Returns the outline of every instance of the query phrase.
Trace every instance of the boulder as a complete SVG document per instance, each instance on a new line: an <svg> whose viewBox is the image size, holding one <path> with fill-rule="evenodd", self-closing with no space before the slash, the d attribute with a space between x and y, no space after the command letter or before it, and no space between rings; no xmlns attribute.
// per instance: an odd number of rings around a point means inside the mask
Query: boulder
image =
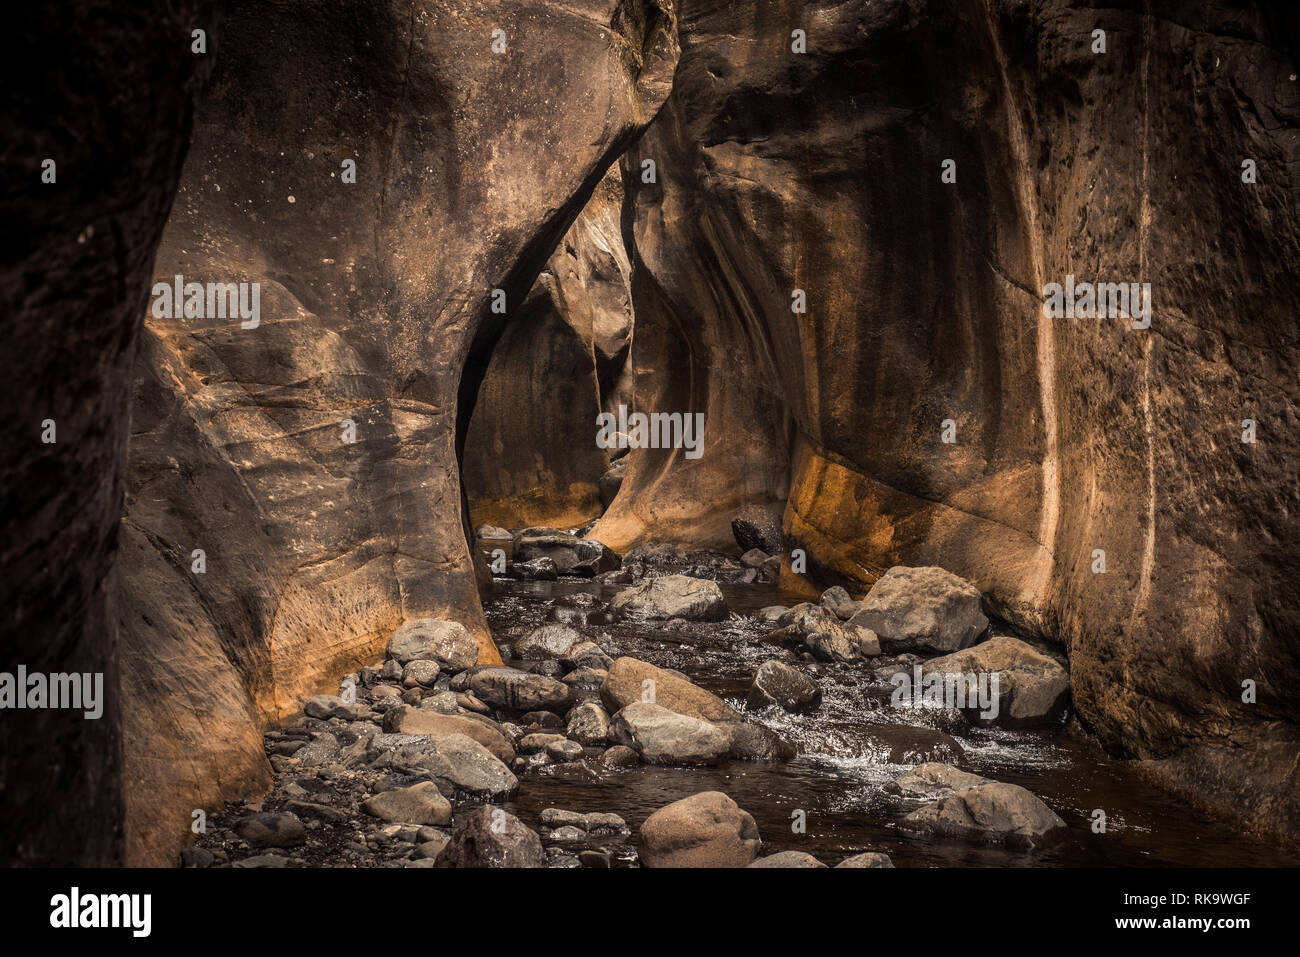
<svg viewBox="0 0 1300 957"><path fill-rule="evenodd" d="M732 536L743 553L756 549L764 551L769 555L775 555L783 550L783 535L778 521L767 515L749 514L731 521Z"/></svg>
<svg viewBox="0 0 1300 957"><path fill-rule="evenodd" d="M530 561L512 563L509 568L510 576L521 580L542 581L554 581L558 579L560 573L554 561L546 557L542 557Z"/></svg>
<svg viewBox="0 0 1300 957"><path fill-rule="evenodd" d="M823 606L805 602L791 608L775 620L783 636L800 642L821 661L845 661L877 656L882 652L875 632L851 622L844 622Z"/></svg>
<svg viewBox="0 0 1300 957"><path fill-rule="evenodd" d="M724 793L709 790L678 801L659 809L649 816L640 828L640 859L643 867L651 868L692 867L746 867L756 858L761 847L761 841L755 820Z"/></svg>
<svg viewBox="0 0 1300 957"><path fill-rule="evenodd" d="M559 574L589 577L620 568L621 561L618 555L598 541L582 538L554 528L536 527L522 530L514 537L513 552L515 561L525 563L544 558L553 561Z"/></svg>
<svg viewBox="0 0 1300 957"><path fill-rule="evenodd" d="M484 717L443 713L439 711L402 705L386 712L383 719L383 730L392 734L428 735L461 734L479 743L504 764L509 765L516 756L510 742L497 724Z"/></svg>
<svg viewBox="0 0 1300 957"><path fill-rule="evenodd" d="M463 734L454 733L434 735L399 734L378 734L367 743L366 758L370 767L404 769L413 773L424 772L458 795L471 799L504 800L513 795L518 788L518 781L505 764L479 743Z"/></svg>
<svg viewBox="0 0 1300 957"><path fill-rule="evenodd" d="M601 700L610 712L615 712L633 703L648 700L677 713L712 722L740 722L744 718L720 698L701 688L679 675L631 657L620 657L611 663L607 676L600 690Z"/></svg>
<svg viewBox="0 0 1300 957"><path fill-rule="evenodd" d="M759 709L773 705L780 707L789 712L800 712L817 708L821 699L821 693L816 683L806 675L791 666L775 660L769 660L759 665L748 692L746 703L751 709Z"/></svg>
<svg viewBox="0 0 1300 957"><path fill-rule="evenodd" d="M237 835L254 847L290 847L303 844L306 839L306 831L300 819L291 812L259 812L242 818L236 825L234 829Z"/></svg>
<svg viewBox="0 0 1300 957"><path fill-rule="evenodd" d="M362 804L362 809L367 813L388 822L427 825L444 825L450 822L452 814L451 804L432 782L421 782L414 785L383 792L368 799Z"/></svg>
<svg viewBox="0 0 1300 957"><path fill-rule="evenodd" d="M480 807L458 816L450 839L435 860L435 866L441 868L541 868L547 866L547 859L539 836L516 817L500 808Z"/></svg>
<svg viewBox="0 0 1300 957"><path fill-rule="evenodd" d="M893 781L885 785L885 791L911 798L929 798L947 794L982 784L989 783L989 779L963 771L951 765L937 762L927 762L910 769Z"/></svg>
<svg viewBox="0 0 1300 957"><path fill-rule="evenodd" d="M889 569L871 588L850 622L875 632L885 649L891 653L908 652L943 654L970 646L988 630L989 622L982 609L982 595L977 587L939 567L912 567L896 566Z"/></svg>
<svg viewBox="0 0 1300 957"><path fill-rule="evenodd" d="M317 695L308 700L304 706L304 713L311 717L321 719L338 718L349 721L365 719L371 711L367 706L354 702L346 702L340 697L333 695Z"/></svg>
<svg viewBox="0 0 1300 957"><path fill-rule="evenodd" d="M509 530L495 526L484 524L476 528L476 534L479 539L484 540L509 540L514 538Z"/></svg>
<svg viewBox="0 0 1300 957"><path fill-rule="evenodd" d="M978 706L972 707L969 695L964 712L972 723L1010 728L1018 728L1058 722L1065 716L1069 702L1070 684L1068 672L1056 661L1021 640L1007 636L999 636L968 649L928 661L922 665L922 675L974 675L978 681L983 677L989 681L988 690L992 691L992 675L997 674L996 708L990 707L987 712Z"/></svg>
<svg viewBox="0 0 1300 957"><path fill-rule="evenodd" d="M848 620L857 609L859 605L853 601L847 590L840 586L833 586L822 593L820 605L841 620Z"/></svg>
<svg viewBox="0 0 1300 957"><path fill-rule="evenodd" d="M902 828L951 838L1001 843L1024 849L1034 849L1063 835L1067 829L1064 821L1034 795L1023 787L1001 782L989 782L954 792L909 814L901 823Z"/></svg>
<svg viewBox="0 0 1300 957"><path fill-rule="evenodd" d="M649 763L671 765L715 765L731 748L732 736L728 731L703 720L674 712L656 704L636 702L622 709L611 718L609 734L610 739L631 748Z"/></svg>
<svg viewBox="0 0 1300 957"><path fill-rule="evenodd" d="M648 580L619 592L611 601L611 609L622 616L652 619L722 620L728 616L728 608L717 582L680 575L669 575Z"/></svg>
<svg viewBox="0 0 1300 957"><path fill-rule="evenodd" d="M387 656L403 665L416 660L434 661L444 670L455 672L471 667L476 663L479 653L478 642L461 623L442 619L424 618L405 622L394 631L387 642Z"/></svg>
<svg viewBox="0 0 1300 957"><path fill-rule="evenodd" d="M518 711L528 711L562 706L570 700L570 687L555 679L502 666L489 666L475 671L469 679L469 690L480 700L495 707Z"/></svg>
<svg viewBox="0 0 1300 957"><path fill-rule="evenodd" d="M566 736L584 745L593 745L604 744L609 740L610 728L610 718L605 708L597 702L589 701L577 706L570 711L567 718Z"/></svg>
<svg viewBox="0 0 1300 957"><path fill-rule="evenodd" d="M561 659L574 646L582 642L582 635L564 624L549 624L536 629L514 643L515 652L518 658L529 660Z"/></svg>

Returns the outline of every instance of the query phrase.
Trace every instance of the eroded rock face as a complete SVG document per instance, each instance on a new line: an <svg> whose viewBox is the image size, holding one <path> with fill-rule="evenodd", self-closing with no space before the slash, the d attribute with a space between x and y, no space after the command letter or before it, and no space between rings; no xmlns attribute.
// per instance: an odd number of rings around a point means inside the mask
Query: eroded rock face
<svg viewBox="0 0 1300 957"><path fill-rule="evenodd" d="M862 592L889 567L939 565L976 584L998 614L1067 648L1078 714L1114 753L1145 759L1155 777L1193 802L1251 828L1300 839L1300 701L1285 691L1300 682L1296 465L1284 441L1296 408L1300 302L1290 255L1300 241L1300 211L1289 188L1300 108L1290 57L1300 31L1293 15L1211 3L1178 12L1080 9L1063 0L1015 5L963 2L813 4L747 0L684 9L680 65L670 101L624 165L632 250L639 407L706 412L705 454L689 461L679 451L633 450L619 496L591 533L620 551L648 537L725 547L740 502L784 508L785 548L805 549L813 580ZM1045 286L1077 280L1152 283L1151 328L1134 330L1130 319L1049 319L1042 310ZM1271 172L1249 186L1240 179L1243 156ZM657 159L658 181L644 185L636 176L642 156ZM1090 31L1102 26L1111 40L1104 56L1091 52ZM792 27L808 30L808 53L790 53ZM1258 442L1242 443L1242 420L1257 422ZM1242 704L1243 680L1256 681L1258 702ZM1107 573L1093 574L1094 550L1105 550ZM940 178L946 159L955 161L955 183Z"/></svg>
<svg viewBox="0 0 1300 957"><path fill-rule="evenodd" d="M1 642L7 672L22 664L32 673L102 673L101 715L97 720L59 709L6 712L0 737L0 861L11 866L101 866L119 862L122 854L121 712L127 710L118 687L114 569L118 566L131 378L153 259L188 148L194 95L212 60L189 52L190 30L214 27L210 2L145 0L124 17L102 5L76 10L41 4L15 11L5 27L0 70L0 168L0 217L5 225L0 243L0 350L7 359L0 390L3 405L0 522L0 591L6 611Z"/></svg>
<svg viewBox="0 0 1300 957"><path fill-rule="evenodd" d="M527 2L341 3L329 7L293 0L245 3L227 17L211 89L202 101L191 156L153 273L161 281L260 282L260 323L245 329L239 320L149 316L136 385L120 611L125 685L134 703L127 716L128 842L134 863L166 862L187 839L190 809L258 791L267 778L256 732L345 673L378 657L388 633L404 620L431 616L459 621L479 640L481 662L497 660L479 610L456 457L493 344L515 315L542 264L611 163L653 115L668 92L677 53L674 12L666 0L615 4L586 0L556 10ZM507 54L492 53L492 30L506 31ZM193 549L206 552L206 574L191 572ZM504 290L506 313L490 312L494 288ZM184 655L170 651L179 633L187 637Z"/></svg>
<svg viewBox="0 0 1300 957"><path fill-rule="evenodd" d="M602 480L610 468L610 450L601 450L595 442L597 414L617 407L633 333L633 315L630 286L631 268L621 234L622 179L615 166L606 174L547 262L516 318L506 329L491 356L468 429L462 472L470 509L476 521L489 521L512 527L531 525L579 526L597 517L605 505L602 495L618 491L614 479Z"/></svg>

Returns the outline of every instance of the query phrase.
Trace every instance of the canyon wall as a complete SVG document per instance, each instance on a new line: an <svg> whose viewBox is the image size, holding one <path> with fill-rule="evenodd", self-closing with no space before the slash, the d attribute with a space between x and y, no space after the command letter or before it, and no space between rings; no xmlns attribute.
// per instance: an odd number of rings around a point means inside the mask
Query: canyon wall
<svg viewBox="0 0 1300 957"><path fill-rule="evenodd" d="M1300 841L1300 701L1292 690L1300 674L1295 433L1300 289L1292 274L1298 243L1296 12L1226 3L1096 9L1057 0L1015 4L895 2L686 4L680 19L682 52L673 93L658 120L626 160L636 331L637 400L644 408L707 412L706 454L691 462L678 451L633 451L622 493L591 534L619 548L648 536L722 545L739 501L783 505L787 547L806 550L811 579L861 592L891 564L939 564L976 582L1011 625L1060 643L1069 654L1077 713L1111 751L1141 759L1155 777L1191 802L1261 831ZM1042 289L1072 274L1079 280L1152 284L1150 329L1123 318L1046 318ZM657 159L660 182L646 186L631 174L644 156ZM1243 183L1243 160L1254 160L1258 181ZM1255 682L1259 700L1243 703L1243 681ZM806 32L806 53L793 52L793 30Z"/></svg>
<svg viewBox="0 0 1300 957"><path fill-rule="evenodd" d="M149 312L136 382L126 511L121 605L128 861L168 863L189 837L190 810L261 792L269 776L259 733L312 694L332 690L343 673L380 658L386 637L403 619L440 615L461 621L480 638L482 661L499 660L481 615L463 513L456 450L491 351L548 257L610 165L654 115L670 88L677 52L673 9L657 0L551 4L466 1L405 4L241 2L224 24L210 88L199 104L193 147L153 272L159 282L260 283L260 322Z"/></svg>
<svg viewBox="0 0 1300 957"><path fill-rule="evenodd" d="M602 509L599 481L610 465L609 453L594 443L596 415L618 404L633 333L629 264L622 235L623 192L618 168L612 167L575 220L493 350L477 396L462 459L462 476L473 522L513 528L528 526L578 527L600 516Z"/></svg>
<svg viewBox="0 0 1300 957"><path fill-rule="evenodd" d="M131 374L155 250L168 215L189 140L194 95L209 62L191 52L191 30L213 27L210 3L144 1L125 19L118 4L33 5L8 11L0 47L0 221L0 348L8 361L0 387L4 459L0 498L0 601L4 608L2 672L99 674L101 715L85 719L83 709L5 711L0 728L0 860L7 865L104 865L119 861L122 849L121 714L132 706L118 698L115 599Z"/></svg>

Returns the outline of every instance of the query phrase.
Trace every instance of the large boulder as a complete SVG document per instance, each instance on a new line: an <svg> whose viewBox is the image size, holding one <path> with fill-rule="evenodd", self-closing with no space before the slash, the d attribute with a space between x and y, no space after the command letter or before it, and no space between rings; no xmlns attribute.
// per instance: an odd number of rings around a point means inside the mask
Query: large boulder
<svg viewBox="0 0 1300 957"><path fill-rule="evenodd" d="M477 669L469 679L469 690L482 701L493 706L515 711L547 710L560 707L570 701L571 689L560 681L543 675L530 673L502 666L491 666Z"/></svg>
<svg viewBox="0 0 1300 957"><path fill-rule="evenodd" d="M762 845L755 820L724 793L713 791L699 793L661 808L649 816L640 828L640 859L643 866L649 868L705 867L746 867L755 860Z"/></svg>
<svg viewBox="0 0 1300 957"><path fill-rule="evenodd" d="M382 723L383 728L387 733L415 735L432 735L461 734L481 744L499 760L509 766L516 756L511 743L495 722L478 715L446 714L436 711L404 705L400 705L385 712Z"/></svg>
<svg viewBox="0 0 1300 957"><path fill-rule="evenodd" d="M634 658L620 657L612 662L600 690L600 698L610 712L616 712L635 702L649 701L680 714L712 722L740 722L744 720L742 716L717 696L699 687L683 677Z"/></svg>
<svg viewBox="0 0 1300 957"><path fill-rule="evenodd" d="M386 647L387 656L404 665L414 660L429 660L437 663L444 671L457 672L474 665L479 655L479 643L460 622L441 619L425 618L405 622L392 633Z"/></svg>
<svg viewBox="0 0 1300 957"><path fill-rule="evenodd" d="M547 859L539 836L516 817L500 808L484 806L458 815L450 840L435 859L435 867L442 868L540 868L547 866Z"/></svg>
<svg viewBox="0 0 1300 957"><path fill-rule="evenodd" d="M611 609L624 616L652 619L720 620L727 617L728 609L720 587L713 581L681 575L670 575L648 580L619 592L611 601Z"/></svg>
<svg viewBox="0 0 1300 957"><path fill-rule="evenodd" d="M849 622L875 631L886 651L893 653L905 652L942 654L968 647L986 632L990 624L981 607L982 597L979 588L941 568L896 566L889 569L872 587Z"/></svg>
<svg viewBox="0 0 1300 957"><path fill-rule="evenodd" d="M377 734L366 744L366 758L371 768L405 770L411 773L425 773L458 795L473 800L505 800L518 790L518 780L507 766L482 745L462 733L433 735L407 734Z"/></svg>
<svg viewBox="0 0 1300 957"><path fill-rule="evenodd" d="M452 805L433 783L425 781L409 786L386 791L368 798L362 805L362 809L367 813L388 822L438 826L448 824L452 816Z"/></svg>
<svg viewBox="0 0 1300 957"><path fill-rule="evenodd" d="M756 671L745 701L749 708L758 709L774 705L791 712L807 711L818 707L822 695L816 683L801 671L776 660L769 660L762 663Z"/></svg>
<svg viewBox="0 0 1300 957"><path fill-rule="evenodd" d="M635 702L620 710L610 721L609 736L611 740L634 749L647 763L673 765L714 765L730 751L733 736L724 728L703 720L674 712L655 704Z"/></svg>
<svg viewBox="0 0 1300 957"><path fill-rule="evenodd" d="M969 689L964 711L971 722L1010 728L1018 728L1060 721L1068 708L1070 687L1069 674L1059 663L1021 640L1007 636L1000 636L971 648L925 662L922 666L922 677L933 674L949 676L974 676L976 682L985 681L990 705L988 709L972 704ZM997 674L997 694L994 700L992 677Z"/></svg>
<svg viewBox="0 0 1300 957"><path fill-rule="evenodd" d="M553 561L559 574L589 577L620 568L621 560L617 553L595 540L583 538L554 528L538 527L524 529L513 538L513 557L516 562L526 563L545 558Z"/></svg>
<svg viewBox="0 0 1300 957"><path fill-rule="evenodd" d="M1009 846L1027 849L1037 848L1063 835L1066 829L1064 821L1034 795L1023 787L1001 782L989 782L957 791L907 815L901 825L905 829L925 832L939 836L976 841L1004 843Z"/></svg>

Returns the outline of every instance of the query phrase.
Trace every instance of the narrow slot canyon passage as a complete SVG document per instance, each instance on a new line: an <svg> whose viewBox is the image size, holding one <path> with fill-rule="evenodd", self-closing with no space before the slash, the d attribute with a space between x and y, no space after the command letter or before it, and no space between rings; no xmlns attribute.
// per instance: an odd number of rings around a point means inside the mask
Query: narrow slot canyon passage
<svg viewBox="0 0 1300 957"><path fill-rule="evenodd" d="M439 868L819 867L1294 867L1300 865L1300 413L1300 83L1300 12L1264 1L1098 7L1067 0L736 0L241 1L217 19L208 4L145 2L151 25L131 27L97 8L66 28L33 13L31 48L75 61L40 109L11 100L0 293L7 312L3 594L10 612L0 684L0 858L8 866ZM102 681L101 715L58 705L63 674ZM170 50L198 24L207 45Z"/></svg>

